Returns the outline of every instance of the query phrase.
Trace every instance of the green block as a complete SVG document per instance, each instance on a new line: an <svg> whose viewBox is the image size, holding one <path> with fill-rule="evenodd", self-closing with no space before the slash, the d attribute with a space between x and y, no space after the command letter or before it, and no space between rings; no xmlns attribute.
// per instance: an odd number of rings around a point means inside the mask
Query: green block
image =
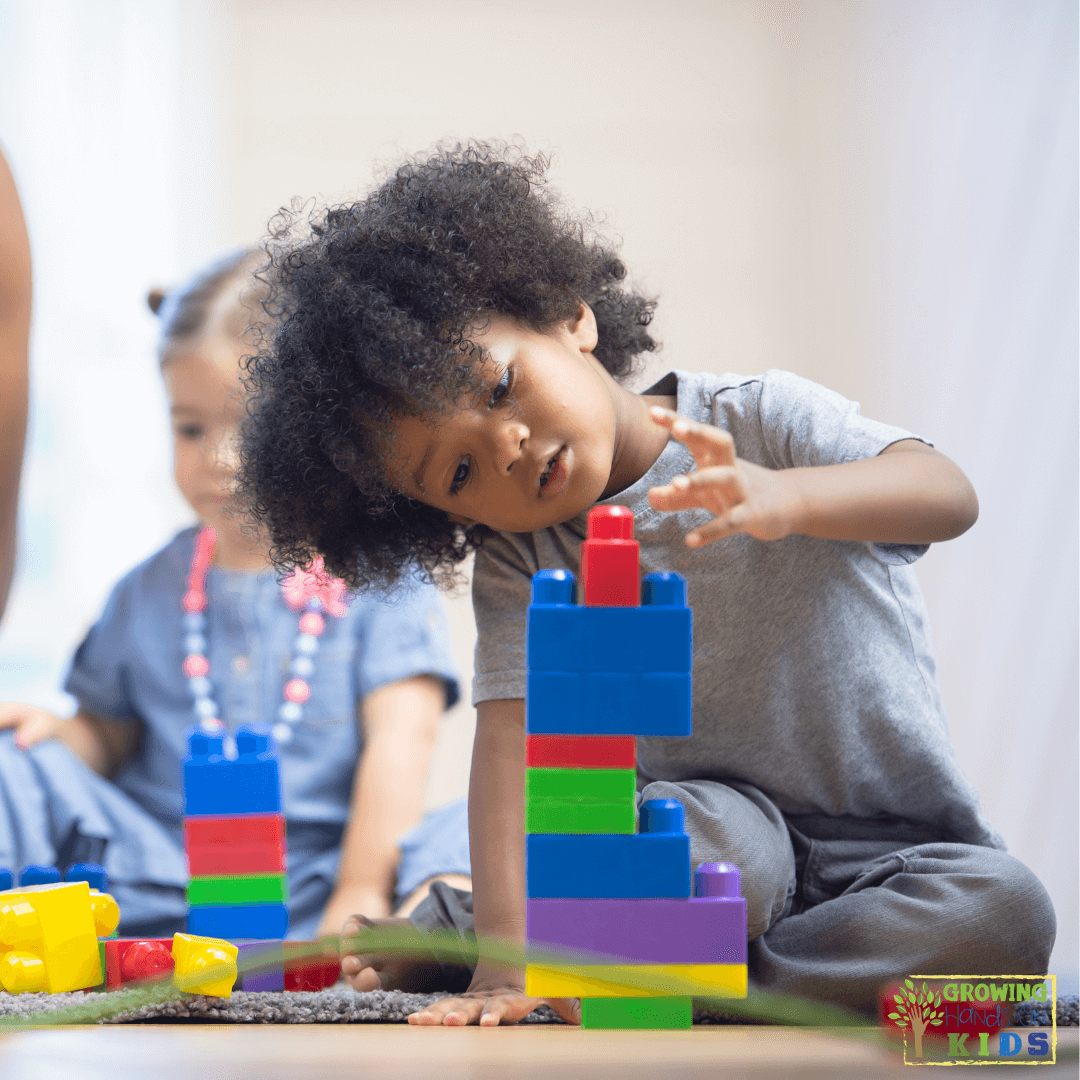
<svg viewBox="0 0 1080 1080"><path fill-rule="evenodd" d="M101 968L101 982L95 986L89 989L95 992L105 992L107 989L107 976L105 943L105 939L98 938L99 959ZM115 933L111 936L116 937Z"/></svg>
<svg viewBox="0 0 1080 1080"><path fill-rule="evenodd" d="M613 997L609 998L581 998L581 1027L592 1029L688 1029L692 1027L692 997Z"/></svg>
<svg viewBox="0 0 1080 1080"><path fill-rule="evenodd" d="M570 799L601 801L611 801L623 799L634 799L636 788L636 771L631 769L526 768L525 798Z"/></svg>
<svg viewBox="0 0 1080 1080"><path fill-rule="evenodd" d="M271 902L284 902L288 897L286 876L280 872L238 876L198 876L191 878L187 887L187 901L190 906L221 904L245 904Z"/></svg>
<svg viewBox="0 0 1080 1080"><path fill-rule="evenodd" d="M632 799L608 802L533 798L526 802L525 833L632 834L636 831L636 809Z"/></svg>

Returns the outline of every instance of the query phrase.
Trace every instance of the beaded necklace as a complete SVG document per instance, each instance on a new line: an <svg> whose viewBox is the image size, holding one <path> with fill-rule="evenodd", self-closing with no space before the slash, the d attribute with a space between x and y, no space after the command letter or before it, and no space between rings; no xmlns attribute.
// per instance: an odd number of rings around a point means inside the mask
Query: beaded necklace
<svg viewBox="0 0 1080 1080"><path fill-rule="evenodd" d="M341 617L347 610L344 582L325 573L321 558L316 558L309 569L296 569L282 584L282 594L287 606L300 613L288 678L283 688L283 702L278 708L271 734L282 744L290 742L295 726L303 719L303 705L311 698L310 679L315 669L314 657L326 625L322 611L333 617ZM182 604L185 630L183 671L188 680L196 722L204 732L220 735L225 729L218 704L212 696L208 652L205 583L216 545L216 532L207 525L197 534Z"/></svg>

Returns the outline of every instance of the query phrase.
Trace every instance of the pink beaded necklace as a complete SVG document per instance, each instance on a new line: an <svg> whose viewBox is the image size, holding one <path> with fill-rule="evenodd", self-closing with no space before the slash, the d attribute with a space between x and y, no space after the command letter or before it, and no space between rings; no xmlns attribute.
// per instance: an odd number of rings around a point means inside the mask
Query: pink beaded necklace
<svg viewBox="0 0 1080 1080"><path fill-rule="evenodd" d="M279 706L272 732L279 743L288 743L293 736L293 730L303 717L303 707L311 696L310 680L315 668L314 660L326 623L321 610L333 617L342 617L347 611L346 588L344 582L325 573L321 557L317 557L308 569L297 568L282 584L282 594L287 606L300 613L289 675L283 689L283 703ZM205 581L216 545L216 532L207 525L197 534L182 604L185 627L183 668L193 700L196 723L207 733L220 734L225 728L217 702L213 698L208 654Z"/></svg>

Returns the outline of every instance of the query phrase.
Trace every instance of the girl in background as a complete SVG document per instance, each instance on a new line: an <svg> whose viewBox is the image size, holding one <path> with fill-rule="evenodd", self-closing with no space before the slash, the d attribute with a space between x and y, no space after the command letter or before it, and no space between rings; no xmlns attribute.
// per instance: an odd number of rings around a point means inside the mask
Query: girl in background
<svg viewBox="0 0 1080 1080"><path fill-rule="evenodd" d="M389 594L346 595L343 584L314 567L279 581L270 567L268 541L229 510L237 430L243 414L240 380L246 330L262 316L251 287L252 255L244 252L212 267L175 294L151 293L150 303L162 321L160 359L171 411L177 484L200 521L122 579L75 656L65 687L79 703L70 721L24 704L0 704L0 728L14 729L14 737L0 737L0 866L103 861L122 912L121 933L159 936L184 928L186 869L181 836L181 762L191 724L227 735L243 724L269 723L278 742L287 830L292 938L338 932L347 915L407 914L437 878L468 887L469 861L464 803L421 817L424 786L441 715L459 696L444 613L434 589L411 580Z"/></svg>

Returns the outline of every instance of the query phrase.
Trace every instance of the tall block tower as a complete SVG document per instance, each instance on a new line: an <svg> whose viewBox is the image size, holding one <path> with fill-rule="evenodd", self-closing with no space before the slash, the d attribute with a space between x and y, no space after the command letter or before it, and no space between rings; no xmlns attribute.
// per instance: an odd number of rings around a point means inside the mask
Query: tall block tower
<svg viewBox="0 0 1080 1080"><path fill-rule="evenodd" d="M566 570L541 571L534 576L527 628L526 765L527 938L529 945L576 953L582 961L569 966L529 962L525 992L538 997L581 997L584 1028L679 1028L692 1024L692 996L746 996L746 907L739 891L739 870L728 863L702 864L691 882L690 846L679 801L651 799L636 810L636 736L686 737L691 734L692 619L683 578L676 574L651 574L641 579L631 511L621 507L597 507L590 513L581 561L583 605L576 604L574 576Z"/></svg>
<svg viewBox="0 0 1080 1080"><path fill-rule="evenodd" d="M190 934L229 939L284 939L288 929L285 823L281 810L279 764L268 735L255 728L239 728L236 734L237 757L225 757L223 739L194 728L188 732L188 756L183 760L184 816L184 841L189 869L187 930Z"/></svg>

